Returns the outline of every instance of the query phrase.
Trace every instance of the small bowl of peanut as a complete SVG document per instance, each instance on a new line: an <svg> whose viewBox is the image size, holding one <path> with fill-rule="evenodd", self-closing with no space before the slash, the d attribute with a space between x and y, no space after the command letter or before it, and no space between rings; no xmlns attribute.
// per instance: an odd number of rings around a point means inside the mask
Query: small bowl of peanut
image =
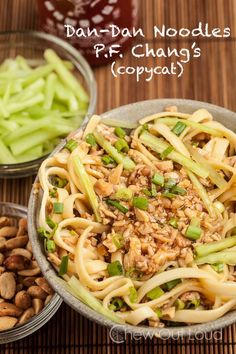
<svg viewBox="0 0 236 354"><path fill-rule="evenodd" d="M0 203L0 344L15 341L31 334L42 326L53 316L60 306L62 302L61 298L55 293L43 276L39 267L34 257L28 236L27 225L27 208L13 203Z"/></svg>

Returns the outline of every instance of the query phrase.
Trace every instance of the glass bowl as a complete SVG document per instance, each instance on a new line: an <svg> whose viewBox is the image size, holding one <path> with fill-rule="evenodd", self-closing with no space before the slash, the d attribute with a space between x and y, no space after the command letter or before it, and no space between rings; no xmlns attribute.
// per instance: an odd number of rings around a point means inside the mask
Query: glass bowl
<svg viewBox="0 0 236 354"><path fill-rule="evenodd" d="M88 63L78 51L65 41L51 35L45 33L33 31L27 31L23 32L0 32L0 64L7 58L13 58L18 55L24 56L26 59L31 60L40 64L44 64L43 53L46 48L52 48L60 57L73 63L75 68L73 74L81 80L90 97L89 107L85 118L85 122L94 113L97 96L97 91L96 82L92 71ZM16 178L29 176L37 173L38 168L46 156L44 156L38 159L21 163L13 164L0 164L0 178Z"/></svg>
<svg viewBox="0 0 236 354"><path fill-rule="evenodd" d="M0 332L0 345L6 343L15 341L23 338L31 334L37 330L45 324L56 312L59 308L63 300L55 293L55 294L49 303L40 311L38 315L33 316L31 319L24 324L14 327L11 329ZM0 202L0 215L4 216L8 216L16 219L24 217L25 219L27 216L27 208L23 206L17 204Z"/></svg>

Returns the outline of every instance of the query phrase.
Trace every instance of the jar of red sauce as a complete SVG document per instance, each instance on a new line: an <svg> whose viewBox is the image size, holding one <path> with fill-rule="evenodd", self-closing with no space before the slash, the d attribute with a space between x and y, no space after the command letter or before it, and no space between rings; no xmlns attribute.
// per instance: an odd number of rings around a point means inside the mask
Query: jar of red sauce
<svg viewBox="0 0 236 354"><path fill-rule="evenodd" d="M120 45L122 53L132 40L132 36L124 36L116 29L127 29L132 32L133 27L137 25L137 0L37 0L40 17L40 25L42 30L66 39L83 54L92 65L98 65L103 64L110 60L109 47L112 45ZM96 57L94 46L101 44L104 49L100 53L99 57ZM87 36L88 30L96 30L96 33L99 33L99 38L95 33ZM79 36L71 33L78 29ZM111 32L111 25L113 25L116 31ZM112 60L115 56L113 52Z"/></svg>

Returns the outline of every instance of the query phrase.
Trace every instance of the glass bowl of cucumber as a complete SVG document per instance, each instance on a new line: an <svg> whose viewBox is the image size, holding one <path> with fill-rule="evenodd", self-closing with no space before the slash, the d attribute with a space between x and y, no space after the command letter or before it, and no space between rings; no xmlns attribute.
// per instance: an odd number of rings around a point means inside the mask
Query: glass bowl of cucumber
<svg viewBox="0 0 236 354"><path fill-rule="evenodd" d="M94 75L88 63L76 49L66 42L54 36L44 33L32 31L24 32L8 32L0 33L0 159L0 178L15 178L24 177L35 174L43 160L50 154L62 139L81 126L82 122L86 123L95 110L97 91Z"/></svg>

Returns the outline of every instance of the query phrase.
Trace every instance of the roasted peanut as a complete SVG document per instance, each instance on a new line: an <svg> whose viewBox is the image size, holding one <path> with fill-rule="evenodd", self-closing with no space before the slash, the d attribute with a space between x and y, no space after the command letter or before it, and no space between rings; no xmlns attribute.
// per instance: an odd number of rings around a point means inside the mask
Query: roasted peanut
<svg viewBox="0 0 236 354"><path fill-rule="evenodd" d="M4 250L5 249L6 239L4 237L0 237L0 251Z"/></svg>
<svg viewBox="0 0 236 354"><path fill-rule="evenodd" d="M4 272L6 273L1 274L0 279L0 290L2 298L7 299L11 299L15 295L16 289L16 282L13 273L8 272Z"/></svg>
<svg viewBox="0 0 236 354"><path fill-rule="evenodd" d="M45 278L41 277L40 277L36 279L35 282L36 284L48 294L51 295L49 294L53 294L53 290L52 289Z"/></svg>
<svg viewBox="0 0 236 354"><path fill-rule="evenodd" d="M38 314L42 309L44 305L42 300L37 298L33 298L35 299L32 299L32 304L35 314Z"/></svg>
<svg viewBox="0 0 236 354"><path fill-rule="evenodd" d="M27 291L33 299L34 298L38 298L42 300L45 300L48 294L42 289L38 286L34 285L30 287L29 287Z"/></svg>
<svg viewBox="0 0 236 354"><path fill-rule="evenodd" d="M2 265L4 260L4 256L1 252L0 254L0 265Z"/></svg>
<svg viewBox="0 0 236 354"><path fill-rule="evenodd" d="M32 277L28 276L30 277L25 277L22 281L23 285L27 287L29 287L35 284L35 281L36 277Z"/></svg>
<svg viewBox="0 0 236 354"><path fill-rule="evenodd" d="M50 302L53 296L54 295L48 295L45 300L44 305L45 306Z"/></svg>
<svg viewBox="0 0 236 354"><path fill-rule="evenodd" d="M17 293L15 297L15 302L16 306L20 308L25 309L29 308L31 305L31 296L24 290L22 290Z"/></svg>
<svg viewBox="0 0 236 354"><path fill-rule="evenodd" d="M8 238L15 237L17 233L17 228L13 226L5 226L0 229L0 237L4 237Z"/></svg>
<svg viewBox="0 0 236 354"><path fill-rule="evenodd" d="M2 228L2 227L11 225L11 222L9 218L4 216L3 216L1 217L0 218L0 228Z"/></svg>
<svg viewBox="0 0 236 354"><path fill-rule="evenodd" d="M0 316L8 316L19 317L22 313L22 309L19 308L15 305L11 303L6 302L2 302L1 304L0 302Z"/></svg>
<svg viewBox="0 0 236 354"><path fill-rule="evenodd" d="M27 231L27 220L23 218L19 220L18 226L18 230L16 235L18 236L25 235Z"/></svg>
<svg viewBox="0 0 236 354"><path fill-rule="evenodd" d="M18 320L18 319L13 317L7 316L3 316L1 317L0 318L0 331L9 330L7 329L13 328L16 324Z"/></svg>
<svg viewBox="0 0 236 354"><path fill-rule="evenodd" d="M9 241L6 241L5 245L6 249L11 250L15 248L19 248L23 247L27 244L28 240L28 236L24 235L25 236L18 236L8 240Z"/></svg>
<svg viewBox="0 0 236 354"><path fill-rule="evenodd" d="M27 250L32 253L32 246L30 242L29 240L26 246L26 250Z"/></svg>
<svg viewBox="0 0 236 354"><path fill-rule="evenodd" d="M19 319L19 324L22 324L26 322L32 317L33 317L35 313L33 308L31 307L27 309L26 309Z"/></svg>
<svg viewBox="0 0 236 354"><path fill-rule="evenodd" d="M41 273L40 269L41 268L37 267L32 269L27 269L19 271L18 270L18 274L24 276L29 277L37 275Z"/></svg>
<svg viewBox="0 0 236 354"><path fill-rule="evenodd" d="M26 249L22 248L14 248L16 249L11 250L9 254L10 255L20 255L25 257L31 260L32 256L32 253Z"/></svg>
<svg viewBox="0 0 236 354"><path fill-rule="evenodd" d="M8 257L7 257L4 262L4 266L9 270L22 270L26 268L30 267L31 263L31 261L27 258L21 255L12 255Z"/></svg>

